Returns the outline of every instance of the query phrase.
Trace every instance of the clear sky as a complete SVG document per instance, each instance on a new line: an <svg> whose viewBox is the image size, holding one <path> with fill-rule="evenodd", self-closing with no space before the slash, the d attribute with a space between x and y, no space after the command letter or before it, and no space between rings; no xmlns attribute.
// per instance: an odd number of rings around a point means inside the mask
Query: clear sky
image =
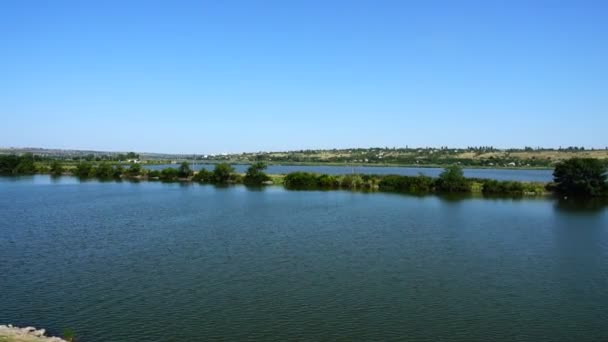
<svg viewBox="0 0 608 342"><path fill-rule="evenodd" d="M0 2L0 146L25 146L149 152L208 153L316 148L388 146L447 146L491 145L499 147L547 146L552 147L572 145L603 148L608 145L608 1L490 1L354 1L309 0L183 1L50 1L4 0Z"/></svg>

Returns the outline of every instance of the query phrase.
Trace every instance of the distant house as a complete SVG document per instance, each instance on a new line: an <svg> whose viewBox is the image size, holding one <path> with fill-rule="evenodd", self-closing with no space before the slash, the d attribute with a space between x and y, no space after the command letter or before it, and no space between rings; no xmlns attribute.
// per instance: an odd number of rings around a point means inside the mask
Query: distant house
<svg viewBox="0 0 608 342"><path fill-rule="evenodd" d="M127 159L128 164L129 163L133 163L137 164L140 163L140 160L136 159Z"/></svg>

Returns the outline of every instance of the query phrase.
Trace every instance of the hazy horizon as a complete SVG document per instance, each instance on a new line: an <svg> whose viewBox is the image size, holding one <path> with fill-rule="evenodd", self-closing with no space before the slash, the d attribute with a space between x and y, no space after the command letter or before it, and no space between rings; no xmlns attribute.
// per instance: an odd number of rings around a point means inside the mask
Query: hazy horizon
<svg viewBox="0 0 608 342"><path fill-rule="evenodd" d="M608 20L608 3L600 1L419 2L317 1L295 2L201 1L152 2L7 1L0 3L0 38L4 41L0 58L0 112L4 129L0 146L193 154L369 147L441 146L550 147L582 146L601 149L608 145L604 128L608 126Z"/></svg>

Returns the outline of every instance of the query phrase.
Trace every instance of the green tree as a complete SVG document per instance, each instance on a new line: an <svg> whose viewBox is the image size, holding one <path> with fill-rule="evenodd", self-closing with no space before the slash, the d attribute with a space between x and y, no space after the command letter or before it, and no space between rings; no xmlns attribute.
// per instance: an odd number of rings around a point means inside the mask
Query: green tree
<svg viewBox="0 0 608 342"><path fill-rule="evenodd" d="M178 177L179 172L177 169L171 168L164 168L160 173L159 179L163 181L173 181L177 179Z"/></svg>
<svg viewBox="0 0 608 342"><path fill-rule="evenodd" d="M139 176L142 172L142 168L140 164L134 163L130 165L129 169L125 172L128 176L132 177Z"/></svg>
<svg viewBox="0 0 608 342"><path fill-rule="evenodd" d="M13 172L15 174L33 174L36 172L36 168L34 164L33 158L30 154L29 156L25 155L20 158L21 159L19 163L15 168Z"/></svg>
<svg viewBox="0 0 608 342"><path fill-rule="evenodd" d="M456 165L445 168L436 181L435 184L437 191L444 192L470 192L470 185L468 180L464 177L463 173L462 168Z"/></svg>
<svg viewBox="0 0 608 342"><path fill-rule="evenodd" d="M202 169L195 174L194 173L193 179L194 181L201 182L205 182L205 183L214 181L213 180L213 173L203 168Z"/></svg>
<svg viewBox="0 0 608 342"><path fill-rule="evenodd" d="M124 167L121 165L123 164L116 164L113 169L113 178L121 178L123 173L124 173Z"/></svg>
<svg viewBox="0 0 608 342"><path fill-rule="evenodd" d="M230 165L226 163L219 163L221 164L216 164L214 169L213 172L213 182L217 184L225 184L229 182L231 178L231 174L234 172L234 168Z"/></svg>
<svg viewBox="0 0 608 342"><path fill-rule="evenodd" d="M98 166L95 173L97 178L104 179L109 179L114 177L114 170L111 164L110 164L106 162L101 162Z"/></svg>
<svg viewBox="0 0 608 342"><path fill-rule="evenodd" d="M149 170L147 173L148 178L159 178L161 174L162 173L158 170Z"/></svg>
<svg viewBox="0 0 608 342"><path fill-rule="evenodd" d="M80 162L80 163L76 165L76 167L74 171L74 175L81 178L85 178L89 177L94 176L94 170L93 165L89 162Z"/></svg>
<svg viewBox="0 0 608 342"><path fill-rule="evenodd" d="M317 188L319 184L318 185L317 175L313 173L303 172L293 172L286 175L284 179L284 186L289 189L312 189Z"/></svg>
<svg viewBox="0 0 608 342"><path fill-rule="evenodd" d="M193 172L190 167L188 163L184 161L184 163L183 161L178 169L178 177L182 178L186 178L192 175Z"/></svg>
<svg viewBox="0 0 608 342"><path fill-rule="evenodd" d="M0 155L0 174L13 174L17 166L21 161L21 157L18 156L14 154L10 154L12 155Z"/></svg>
<svg viewBox="0 0 608 342"><path fill-rule="evenodd" d="M265 182L270 180L270 178L263 170L267 169L267 165L263 162L256 162L251 165L247 170L246 174L243 181L246 185L261 185Z"/></svg>
<svg viewBox="0 0 608 342"><path fill-rule="evenodd" d="M356 189L361 188L362 184L363 184L363 180L361 176L354 174L350 174L352 175L344 175L341 181L341 186L344 188L352 189Z"/></svg>
<svg viewBox="0 0 608 342"><path fill-rule="evenodd" d="M597 196L608 195L608 185L606 184L608 168L606 164L601 160L590 158L574 158L560 162L557 164L553 173L556 192L566 195L583 196Z"/></svg>
<svg viewBox="0 0 608 342"><path fill-rule="evenodd" d="M59 161L55 160L51 163L50 167L50 171L51 175L55 176L59 176L60 175L64 172L64 168L62 164Z"/></svg>
<svg viewBox="0 0 608 342"><path fill-rule="evenodd" d="M139 154L137 154L133 152L128 152L125 159L139 159Z"/></svg>
<svg viewBox="0 0 608 342"><path fill-rule="evenodd" d="M340 183L340 182L336 177L332 175L323 174L319 176L318 175L317 182L318 186L325 189L335 188L339 187Z"/></svg>

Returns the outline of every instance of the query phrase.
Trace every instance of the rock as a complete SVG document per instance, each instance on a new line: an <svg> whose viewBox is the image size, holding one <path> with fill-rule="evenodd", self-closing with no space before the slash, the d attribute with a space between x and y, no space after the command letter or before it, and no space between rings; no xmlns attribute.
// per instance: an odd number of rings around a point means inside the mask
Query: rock
<svg viewBox="0 0 608 342"><path fill-rule="evenodd" d="M10 325L0 325L0 340L10 342L68 342L58 337L49 337L45 336L45 329L37 329L33 327L27 327L23 328L15 327L9 324Z"/></svg>

